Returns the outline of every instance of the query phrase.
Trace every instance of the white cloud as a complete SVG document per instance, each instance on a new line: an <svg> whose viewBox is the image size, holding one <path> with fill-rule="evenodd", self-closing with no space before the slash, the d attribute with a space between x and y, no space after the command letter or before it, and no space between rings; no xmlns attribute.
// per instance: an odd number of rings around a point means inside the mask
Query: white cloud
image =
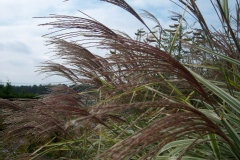
<svg viewBox="0 0 240 160"><path fill-rule="evenodd" d="M0 15L2 17L0 24L0 34L2 38L0 44L11 44L18 42L26 45L30 53L24 56L19 54L20 50L16 50L0 51L1 61L1 66L0 81L7 81L6 76L11 82L30 83L39 83L48 82L52 80L57 81L62 81L64 78L57 77L49 78L42 81L44 75L36 77L37 73L35 71L38 69L34 66L39 66L41 62L51 59L50 55L43 54L49 51L44 42L44 40L41 36L50 32L46 26L39 27L36 25L43 23L53 20L54 19L45 19L31 18L36 17L47 16L54 13L57 14L79 16L84 16L76 10L80 10L91 16L110 28L122 31L133 36L137 29L144 27L133 15L116 6L98 1L87 1L71 0L64 3L60 0L44 0L40 1L34 0L23 0L19 1L13 0L1 0L0 11L1 9ZM129 4L143 9L144 5L151 6L152 4L144 1L133 1ZM97 54L104 55L106 51L97 51ZM154 0L153 2L154 6L158 2Z"/></svg>
<svg viewBox="0 0 240 160"><path fill-rule="evenodd" d="M84 16L77 10L80 10L91 16L110 28L119 30L125 32L133 37L135 32L139 29L144 27L135 17L126 11L114 5L102 2L99 0L71 0L63 3L63 0L1 0L0 5L0 15L1 19L0 24L0 33L1 37L0 42L0 81L7 81L7 76L11 82L30 83L47 83L51 81L57 82L58 81L63 81L64 79L60 77L49 78L42 81L42 80L45 75L37 76L36 70L38 65L45 60L49 60L51 55L44 54L49 51L45 44L44 40L41 36L50 32L47 26L43 26L39 27L38 24L49 22L54 19L47 19L31 18L34 17L48 16L50 14L57 14L77 16ZM161 24L166 27L173 22L168 18L170 15L169 10L175 11L180 13L184 12L180 8L168 0L126 0L139 14L140 9L144 9L154 14L159 20ZM201 9L206 13L207 22L214 22L215 18L213 16L209 16L213 12L212 8L210 9L208 0L199 0ZM155 25L146 20L150 24L150 28ZM25 50L27 54L21 54L19 53ZM103 55L105 51L101 51L99 54Z"/></svg>
<svg viewBox="0 0 240 160"><path fill-rule="evenodd" d="M168 0L127 0L127 1L131 6L140 8L141 9L145 9L149 7L170 7L172 6L172 2Z"/></svg>
<svg viewBox="0 0 240 160"><path fill-rule="evenodd" d="M8 42L4 43L0 42L0 52L9 51L22 53L26 54L30 53L30 48L24 43L20 41L15 41L11 42Z"/></svg>

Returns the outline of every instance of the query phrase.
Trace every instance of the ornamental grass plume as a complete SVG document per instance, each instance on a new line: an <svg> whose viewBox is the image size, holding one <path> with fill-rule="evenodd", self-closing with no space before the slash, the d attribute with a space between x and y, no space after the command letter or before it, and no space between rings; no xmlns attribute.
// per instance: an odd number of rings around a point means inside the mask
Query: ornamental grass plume
<svg viewBox="0 0 240 160"><path fill-rule="evenodd" d="M58 59L64 60L62 64L51 61L44 62L39 68L39 72L62 76L77 85L88 85L93 87L79 93L66 86L59 86L52 90L51 94L42 97L34 107L23 109L14 103L4 102L4 106L19 110L17 112L13 112L4 119L7 127L4 131L4 143L8 153L16 153L15 157L28 156L28 159L44 158L57 159L61 158L70 159L240 159L240 146L239 129L240 125L239 76L239 12L235 15L227 16L230 11L226 9L227 0L219 1L211 1L222 26L222 30L211 29L205 20L195 0L180 0L176 3L196 19L200 27L187 31L183 30L188 27L184 15L174 13L173 19L176 23L171 26L174 30L164 29L156 17L145 10L143 15L157 24L158 31L152 31L143 20L125 0L101 0L122 8L137 18L146 27L148 31L139 30L137 34L140 38L134 39L122 32L113 30L84 13L87 18L61 15L51 15L47 17L55 20L41 25L50 26L57 30L44 36L49 39L48 44L54 46L53 51ZM99 50L109 51L108 55L102 57L90 51L91 46ZM239 11L239 6L236 1L236 11Z"/></svg>

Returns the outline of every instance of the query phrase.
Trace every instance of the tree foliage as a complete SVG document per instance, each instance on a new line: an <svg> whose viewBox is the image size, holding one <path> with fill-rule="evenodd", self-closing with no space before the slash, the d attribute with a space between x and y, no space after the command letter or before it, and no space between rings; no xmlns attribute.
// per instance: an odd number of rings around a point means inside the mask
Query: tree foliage
<svg viewBox="0 0 240 160"><path fill-rule="evenodd" d="M21 90L21 92L18 92L16 88L19 88L16 86L12 86L10 82L7 82L6 85L1 84L0 87L0 98L8 99L11 98L32 98L36 97L36 93L28 92L30 91L26 92L25 90ZM24 88L28 88L30 87L26 87Z"/></svg>

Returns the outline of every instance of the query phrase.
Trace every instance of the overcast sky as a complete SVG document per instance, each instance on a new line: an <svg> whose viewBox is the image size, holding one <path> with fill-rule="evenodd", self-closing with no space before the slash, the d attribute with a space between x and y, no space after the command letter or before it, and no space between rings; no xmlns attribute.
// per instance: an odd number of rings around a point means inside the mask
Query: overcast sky
<svg viewBox="0 0 240 160"><path fill-rule="evenodd" d="M142 24L131 15L122 9L115 6L99 0L72 0L65 2L62 0L0 0L0 60L0 83L9 81L14 85L22 85L45 84L52 83L50 84L62 83L66 81L66 79L59 77L52 77L44 79L45 75L38 75L36 71L38 66L43 62L51 59L51 54L45 54L50 51L45 45L45 40L42 35L49 33L48 27L38 26L40 24L48 22L48 19L44 19L32 18L35 17L40 17L47 16L50 14L57 14L77 16L83 16L78 10L80 10L91 16L104 24L110 28L120 30L125 32L128 34L133 36L137 29L144 28ZM181 9L168 0L125 0L140 14L142 8L154 14L159 20L161 24L165 27L172 23L169 17L170 15L170 10L182 13ZM210 6L209 0L198 0L201 1L200 6L206 15L208 21L214 24L216 17L212 16L213 10ZM103 55L106 53L97 53L98 54Z"/></svg>

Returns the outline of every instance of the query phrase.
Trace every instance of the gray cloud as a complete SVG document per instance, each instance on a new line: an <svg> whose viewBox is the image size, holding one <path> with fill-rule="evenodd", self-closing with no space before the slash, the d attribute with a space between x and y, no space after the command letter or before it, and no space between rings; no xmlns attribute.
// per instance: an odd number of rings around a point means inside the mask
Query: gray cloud
<svg viewBox="0 0 240 160"><path fill-rule="evenodd" d="M50 32L47 26L36 27L38 24L45 23L54 20L52 19L31 18L33 17L44 16L51 14L56 14L78 16L84 16L78 11L79 9L112 29L116 29L125 32L134 38L136 30L144 27L136 18L120 8L110 4L101 2L100 0L90 0L86 1L72 0L63 3L63 0L1 0L0 11L1 9L0 15L1 19L0 24L0 33L1 37L0 44L0 81L7 81L6 77L8 77L10 81L24 83L24 82L31 83L55 82L64 79L60 77L49 78L42 80L46 75L35 76L37 75L35 66L39 66L41 62L51 59L50 55L43 54L49 51L48 47L44 46L44 40L41 36ZM143 11L139 9L144 9L149 11L155 15L159 19L161 23L166 29L171 22L169 10L171 10L179 13L183 13L183 10L169 1L165 0L126 0L138 13ZM200 4L200 9L204 11L206 20L209 24L213 24L216 18L212 14L213 10L210 4L209 0L200 0L195 2ZM99 50L92 50L96 54L105 55L104 51L99 52ZM148 23L150 28L156 25L145 20ZM229 1L229 3L234 3L234 1ZM229 5L231 9L233 5Z"/></svg>
<svg viewBox="0 0 240 160"><path fill-rule="evenodd" d="M25 43L18 41L13 41L11 42L0 42L0 51L14 52L19 53L29 54L31 50Z"/></svg>

